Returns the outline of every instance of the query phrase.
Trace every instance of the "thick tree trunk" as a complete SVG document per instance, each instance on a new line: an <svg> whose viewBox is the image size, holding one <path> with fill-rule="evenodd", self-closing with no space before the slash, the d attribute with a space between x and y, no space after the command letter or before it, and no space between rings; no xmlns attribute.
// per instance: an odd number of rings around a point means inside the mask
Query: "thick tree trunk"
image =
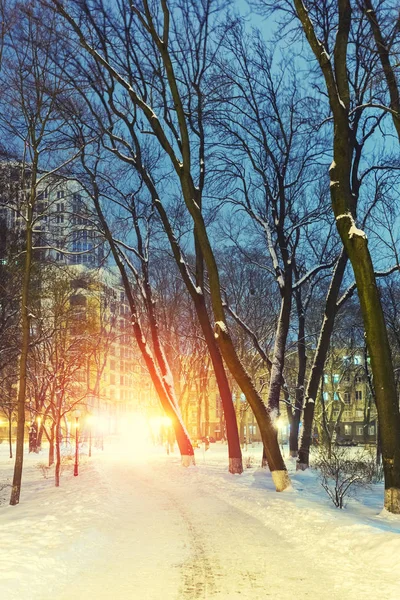
<svg viewBox="0 0 400 600"><path fill-rule="evenodd" d="M206 230L204 221L198 207L196 190L191 181L190 176L182 169L181 178L182 190L186 205L193 219L196 229L196 234L207 266L213 310L216 321L215 328L215 336L224 359L231 373L250 405L257 421L265 449L269 468L277 491L282 491L290 486L290 479L279 447L276 430L265 405L239 358L237 354L227 328L222 299L218 268L215 259Z"/></svg>
<svg viewBox="0 0 400 600"><path fill-rule="evenodd" d="M392 360L386 326L372 262L366 236L355 224L355 199L352 194L351 184L352 178L352 158L354 149L353 136L349 121L350 99L347 58L347 47L351 26L352 12L350 0L342 0L338 2L338 25L333 56L333 63L325 48L316 35L308 13L302 0L294 0L295 7L309 43L320 66L326 85L333 117L334 132L333 147L333 162L329 170L332 207L336 220L336 225L354 272L364 325L367 346L371 360L382 447L382 455L385 480L385 508L394 513L400 513L400 416Z"/></svg>
<svg viewBox="0 0 400 600"><path fill-rule="evenodd" d="M309 456L312 439L314 416L315 404L321 379L323 375L324 368L332 334L337 310L336 306L348 258L346 252L343 250L336 265L326 299L324 317L309 379L305 395L306 399L303 414L303 426L297 465L297 470L306 470L309 466Z"/></svg>
<svg viewBox="0 0 400 600"><path fill-rule="evenodd" d="M382 446L382 454L385 479L385 508L394 513L400 513L400 416L391 353L383 311L367 240L365 234L356 227L351 212L353 200L349 183L351 166L349 132L346 112L343 116L344 123L336 123L334 141L334 162L330 169L332 203L338 230L353 268L358 292L366 337L366 341L371 362Z"/></svg>

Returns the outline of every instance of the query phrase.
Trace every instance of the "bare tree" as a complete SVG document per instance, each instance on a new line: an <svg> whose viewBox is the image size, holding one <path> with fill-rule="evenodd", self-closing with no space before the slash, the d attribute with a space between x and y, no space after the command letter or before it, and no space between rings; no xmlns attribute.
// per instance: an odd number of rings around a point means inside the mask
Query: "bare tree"
<svg viewBox="0 0 400 600"><path fill-rule="evenodd" d="M354 271L360 301L374 381L379 419L385 479L385 507L391 512L400 513L400 418L389 342L379 292L376 283L374 270L365 232L357 227L355 221L354 200L351 188L352 166L352 158L354 150L354 139L349 115L351 107L347 54L352 18L352 10L349 0L337 0L337 32L332 54L325 43L319 39L311 16L302 0L294 0L294 5L311 49L318 63L326 85L334 127L333 152L333 161L329 170L332 205L338 230Z"/></svg>
<svg viewBox="0 0 400 600"><path fill-rule="evenodd" d="M17 438L15 465L10 504L15 505L19 503L22 475L25 425L25 409L27 378L27 368L31 334L32 315L30 308L30 297L32 268L34 260L34 229L36 222L35 210L37 202L38 190L48 176L63 161L57 152L51 152L61 140L60 129L63 119L57 108L58 98L65 90L62 80L53 72L49 72L49 49L56 45L55 30L49 23L54 23L54 17L48 12L48 24L53 35L47 31L44 36L41 21L43 14L39 17L36 7L32 5L25 11L18 5L18 20L11 12L12 26L6 32L6 42L4 46L0 85L2 96L2 108L0 126L3 137L8 141L19 161L13 167L17 180L18 193L17 202L13 209L17 217L17 225L24 233L24 260L21 301L21 339L19 369Z"/></svg>

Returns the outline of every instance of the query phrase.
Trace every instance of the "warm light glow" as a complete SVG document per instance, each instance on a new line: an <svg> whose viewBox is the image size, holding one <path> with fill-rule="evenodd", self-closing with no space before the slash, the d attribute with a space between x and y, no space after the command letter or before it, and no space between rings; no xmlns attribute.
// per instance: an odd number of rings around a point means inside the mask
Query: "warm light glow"
<svg viewBox="0 0 400 600"><path fill-rule="evenodd" d="M275 427L280 431L282 431L286 429L286 424L282 419L281 417L278 417L275 422Z"/></svg>
<svg viewBox="0 0 400 600"><path fill-rule="evenodd" d="M39 415L37 418L37 423L40 428L41 422L41 418Z"/></svg>
<svg viewBox="0 0 400 600"><path fill-rule="evenodd" d="M120 434L121 449L128 454L130 458L142 460L144 456L148 454L150 446L150 439L149 422L143 415L134 413L119 418L118 423Z"/></svg>

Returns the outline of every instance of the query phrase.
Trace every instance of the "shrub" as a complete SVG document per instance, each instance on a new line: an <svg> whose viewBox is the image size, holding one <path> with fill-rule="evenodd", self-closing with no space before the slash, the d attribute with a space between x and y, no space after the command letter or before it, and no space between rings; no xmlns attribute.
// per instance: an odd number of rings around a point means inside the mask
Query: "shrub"
<svg viewBox="0 0 400 600"><path fill-rule="evenodd" d="M357 488L366 487L376 480L376 466L374 460L367 453L360 451L355 454L351 453L346 447L332 447L330 454L326 448L321 447L319 451L314 465L319 471L320 481L322 486L336 507L343 509L345 497L350 495Z"/></svg>

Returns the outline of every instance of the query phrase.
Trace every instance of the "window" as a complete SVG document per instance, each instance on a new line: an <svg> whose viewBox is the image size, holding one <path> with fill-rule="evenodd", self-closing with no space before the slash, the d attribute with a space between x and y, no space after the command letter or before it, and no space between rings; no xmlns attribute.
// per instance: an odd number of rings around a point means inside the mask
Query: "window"
<svg viewBox="0 0 400 600"><path fill-rule="evenodd" d="M350 380L350 376L347 372L343 377L343 381L345 382L349 382Z"/></svg>
<svg viewBox="0 0 400 600"><path fill-rule="evenodd" d="M329 376L328 374L324 374L324 383L329 383Z"/></svg>
<svg viewBox="0 0 400 600"><path fill-rule="evenodd" d="M56 219L56 223L63 223L64 221L64 215L62 214L57 214Z"/></svg>
<svg viewBox="0 0 400 600"><path fill-rule="evenodd" d="M347 405L351 404L350 403L350 394L349 392L345 392L344 395L344 403Z"/></svg>
<svg viewBox="0 0 400 600"><path fill-rule="evenodd" d="M347 435L351 435L352 433L352 426L348 424L345 424L344 427L344 434Z"/></svg>
<svg viewBox="0 0 400 600"><path fill-rule="evenodd" d="M355 376L355 382L358 383L362 382L363 380L363 379L362 375L359 374Z"/></svg>
<svg viewBox="0 0 400 600"><path fill-rule="evenodd" d="M364 417L363 411L361 410L357 410L356 413L356 418L361 419Z"/></svg>
<svg viewBox="0 0 400 600"><path fill-rule="evenodd" d="M338 383L340 379L340 375L338 374L334 374L333 377L333 383Z"/></svg>
<svg viewBox="0 0 400 600"><path fill-rule="evenodd" d="M355 395L356 401L361 401L363 397L362 391L360 390L356 390Z"/></svg>
<svg viewBox="0 0 400 600"><path fill-rule="evenodd" d="M371 435L375 435L375 427L374 425L370 425L368 429L368 434Z"/></svg>
<svg viewBox="0 0 400 600"><path fill-rule="evenodd" d="M329 399L329 393L327 392L323 392L323 399L324 401L328 401Z"/></svg>
<svg viewBox="0 0 400 600"><path fill-rule="evenodd" d="M62 189L61 191L57 191L57 199L65 198L64 197L64 192Z"/></svg>
<svg viewBox="0 0 400 600"><path fill-rule="evenodd" d="M362 360L360 355L355 355L354 358L354 364L356 365L360 365L362 364Z"/></svg>
<svg viewBox="0 0 400 600"><path fill-rule="evenodd" d="M337 401L339 400L339 394L336 392L334 392L333 397L334 400Z"/></svg>
<svg viewBox="0 0 400 600"><path fill-rule="evenodd" d="M115 385L115 374L111 373L110 376L110 384Z"/></svg>
<svg viewBox="0 0 400 600"><path fill-rule="evenodd" d="M364 430L363 426L357 426L356 431L358 436L362 436L364 434Z"/></svg>

